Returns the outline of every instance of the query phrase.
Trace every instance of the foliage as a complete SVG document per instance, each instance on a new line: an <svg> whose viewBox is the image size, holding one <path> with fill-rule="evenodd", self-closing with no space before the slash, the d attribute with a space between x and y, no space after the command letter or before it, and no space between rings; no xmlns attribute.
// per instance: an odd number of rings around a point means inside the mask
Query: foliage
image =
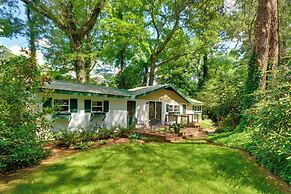
<svg viewBox="0 0 291 194"><path fill-rule="evenodd" d="M256 58L255 53L252 53L251 57L248 63L247 77L245 82L244 91L243 106L244 110L251 107L255 102L255 96L253 95L255 91L259 88L260 76L260 72L258 67L256 63Z"/></svg>
<svg viewBox="0 0 291 194"><path fill-rule="evenodd" d="M256 94L257 102L251 108L247 110L248 117L247 118L248 128L241 132L236 132L224 133L210 137L213 141L224 144L231 147L242 148L254 155L259 162L280 176L289 183L290 181L290 149L291 151L290 142L290 121L291 111L290 84L285 82L281 82L276 87L261 93Z"/></svg>
<svg viewBox="0 0 291 194"><path fill-rule="evenodd" d="M125 137L126 136L130 133L131 133L131 129L127 128L123 128L118 126L116 126L111 129L99 128L94 129L90 128L80 128L76 130L72 130L67 128L61 129L58 131L53 133L54 138L58 143L59 146L63 146L67 148L71 147L77 149L86 149L90 147L90 146L94 144L91 142L98 140L105 140L111 138Z"/></svg>
<svg viewBox="0 0 291 194"><path fill-rule="evenodd" d="M141 134L135 133L134 133L130 135L129 136L128 138L132 140L136 140L141 139Z"/></svg>
<svg viewBox="0 0 291 194"><path fill-rule="evenodd" d="M181 128L185 127L185 125L181 123L173 123L175 124L170 124L169 128L172 129L173 129L174 133L179 134L181 129Z"/></svg>
<svg viewBox="0 0 291 194"><path fill-rule="evenodd" d="M243 86L245 68L244 65L239 63L236 56L228 55L227 57L219 55L209 58L209 79L205 83L202 91L198 93L197 98L205 102L205 106L204 110L213 121L220 121L227 117L230 117L234 126L238 123L241 111L241 105Z"/></svg>
<svg viewBox="0 0 291 194"><path fill-rule="evenodd" d="M0 61L0 129L0 170L13 170L33 165L48 154L41 146L41 142L39 138L37 138L37 133L39 128L42 124L40 118L44 115L38 111L37 102L35 95L40 85L39 81L38 72L33 67L29 60L23 57L16 57L4 61Z"/></svg>
<svg viewBox="0 0 291 194"><path fill-rule="evenodd" d="M213 128L214 124L214 122L210 119L203 119L200 123L201 128L209 129Z"/></svg>
<svg viewBox="0 0 291 194"><path fill-rule="evenodd" d="M104 139L103 139L99 141L100 146L101 145L104 145L108 142Z"/></svg>

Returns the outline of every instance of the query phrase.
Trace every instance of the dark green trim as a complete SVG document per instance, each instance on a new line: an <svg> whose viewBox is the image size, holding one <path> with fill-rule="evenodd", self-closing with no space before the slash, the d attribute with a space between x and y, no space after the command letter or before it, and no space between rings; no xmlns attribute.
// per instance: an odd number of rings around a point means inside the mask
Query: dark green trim
<svg viewBox="0 0 291 194"><path fill-rule="evenodd" d="M91 104L91 100L86 99L85 101L84 99L84 105L85 113L90 113L91 111L91 107L92 109Z"/></svg>
<svg viewBox="0 0 291 194"><path fill-rule="evenodd" d="M103 103L103 111L105 112L109 112L109 101L107 100L106 99Z"/></svg>
<svg viewBox="0 0 291 194"><path fill-rule="evenodd" d="M78 100L76 99L70 99L70 112L74 112L74 113L78 111Z"/></svg>
<svg viewBox="0 0 291 194"><path fill-rule="evenodd" d="M50 98L47 100L43 103L43 108L52 107L52 98Z"/></svg>
<svg viewBox="0 0 291 194"><path fill-rule="evenodd" d="M72 91L62 90L58 90L56 89L53 91L54 93L63 94L77 95L84 96L92 96L112 98L123 98L128 99L131 97L129 96L123 96L117 95L101 94L86 92Z"/></svg>

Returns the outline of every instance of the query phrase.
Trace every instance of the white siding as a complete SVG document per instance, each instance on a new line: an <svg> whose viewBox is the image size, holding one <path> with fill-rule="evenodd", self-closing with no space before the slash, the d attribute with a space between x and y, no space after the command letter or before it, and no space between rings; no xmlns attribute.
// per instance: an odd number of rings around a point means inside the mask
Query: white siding
<svg viewBox="0 0 291 194"><path fill-rule="evenodd" d="M79 128L91 126L96 126L97 124L101 125L102 122L106 128L111 128L118 125L122 127L127 127L127 99L115 98L109 98L90 96L83 96L63 94L53 94L52 97L54 99L78 99L78 111L75 113L71 113L71 119L63 118L55 118L54 127L56 129L64 128L68 128L71 130L76 130ZM102 121L102 116L95 117L91 122L91 113L85 113L84 106L84 100L91 100L102 101L106 100L109 101L109 111L106 116L103 122Z"/></svg>

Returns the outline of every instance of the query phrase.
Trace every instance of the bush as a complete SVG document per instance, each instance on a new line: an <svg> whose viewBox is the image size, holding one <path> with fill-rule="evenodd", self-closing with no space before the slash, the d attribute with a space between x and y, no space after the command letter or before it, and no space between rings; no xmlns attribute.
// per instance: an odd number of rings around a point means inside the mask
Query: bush
<svg viewBox="0 0 291 194"><path fill-rule="evenodd" d="M176 123L172 124L168 127L171 129L173 129L174 133L179 134L181 129L181 128L185 127L185 125L181 123Z"/></svg>
<svg viewBox="0 0 291 194"><path fill-rule="evenodd" d="M201 121L200 124L203 129L205 128L206 130L206 128L209 129L213 128L214 124L214 122L210 119L205 119Z"/></svg>
<svg viewBox="0 0 291 194"><path fill-rule="evenodd" d="M141 138L141 134L134 133L134 134L129 135L129 139L134 140L142 139Z"/></svg>
<svg viewBox="0 0 291 194"><path fill-rule="evenodd" d="M218 130L217 128L215 132L217 133L221 133L230 132L234 130L232 127L219 127Z"/></svg>
<svg viewBox="0 0 291 194"><path fill-rule="evenodd" d="M32 63L27 59L23 57L16 57L5 61L0 61L0 130L0 171L7 170L11 171L20 168L26 167L34 164L48 155L48 152L43 149L41 145L41 137L37 137L38 130L40 129L43 113L38 112L37 100L35 99L35 95L40 86L39 76Z"/></svg>
<svg viewBox="0 0 291 194"><path fill-rule="evenodd" d="M90 147L90 146L94 144L91 142L98 140L106 140L104 139L123 137L127 134L131 132L131 129L118 127L115 127L111 129L106 129L100 128L96 129L88 128L79 128L78 130L72 131L66 128L67 129L62 129L57 132L54 133L54 139L58 141L58 146L63 146L67 148L71 147L77 149L86 149Z"/></svg>
<svg viewBox="0 0 291 194"><path fill-rule="evenodd" d="M108 142L105 140L100 140L99 143L100 145L104 145Z"/></svg>
<svg viewBox="0 0 291 194"><path fill-rule="evenodd" d="M283 83L271 90L267 90L258 100L247 112L247 127L241 133L241 129L238 131L228 132L214 135L209 137L209 139L215 142L236 148L241 148L247 151L255 157L257 161L265 166L280 176L286 181L290 183L291 179L290 174L291 170L290 161L291 139L290 134L291 122L290 124L291 111L290 84Z"/></svg>

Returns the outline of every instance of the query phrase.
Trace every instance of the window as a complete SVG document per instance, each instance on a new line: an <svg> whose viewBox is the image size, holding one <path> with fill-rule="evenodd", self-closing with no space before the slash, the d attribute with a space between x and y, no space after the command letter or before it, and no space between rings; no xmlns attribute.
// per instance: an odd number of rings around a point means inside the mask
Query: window
<svg viewBox="0 0 291 194"><path fill-rule="evenodd" d="M202 106L193 106L193 111L198 111L196 112L201 111L202 111Z"/></svg>
<svg viewBox="0 0 291 194"><path fill-rule="evenodd" d="M101 101L92 101L92 112L103 112L103 102Z"/></svg>
<svg viewBox="0 0 291 194"><path fill-rule="evenodd" d="M181 107L183 107L183 114L187 114L186 113L187 106L185 104Z"/></svg>
<svg viewBox="0 0 291 194"><path fill-rule="evenodd" d="M180 112L180 106L179 105L175 105L167 104L166 111L169 112Z"/></svg>
<svg viewBox="0 0 291 194"><path fill-rule="evenodd" d="M70 104L68 99L55 99L54 102L55 105L58 106L58 110L61 112L69 112L69 110Z"/></svg>

